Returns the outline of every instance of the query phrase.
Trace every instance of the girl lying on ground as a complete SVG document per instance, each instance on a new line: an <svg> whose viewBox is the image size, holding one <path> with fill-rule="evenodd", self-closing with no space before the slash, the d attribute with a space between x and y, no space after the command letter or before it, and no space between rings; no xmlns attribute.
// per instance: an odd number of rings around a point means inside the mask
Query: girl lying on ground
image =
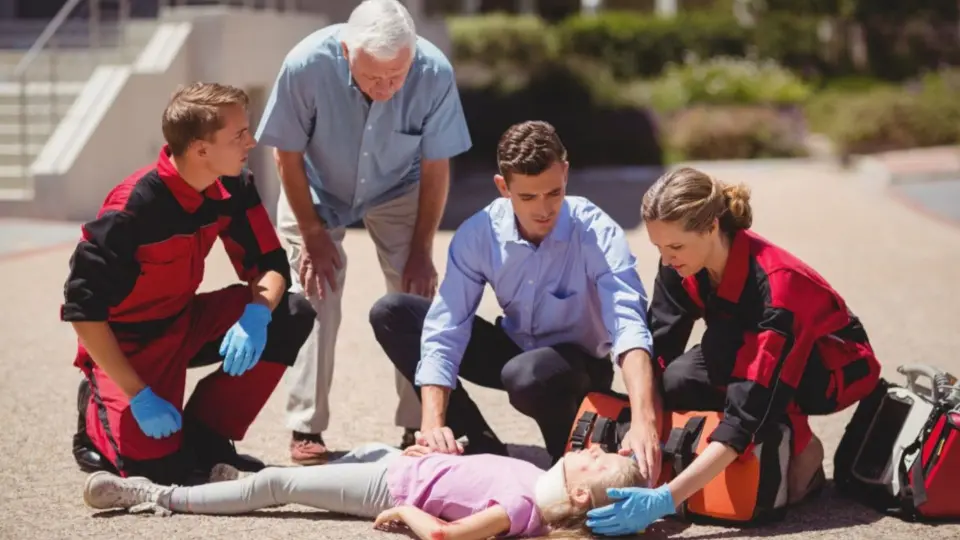
<svg viewBox="0 0 960 540"><path fill-rule="evenodd" d="M412 446L402 452L390 446L375 443L362 446L329 464L305 467L271 467L243 478L190 487L158 486L143 478L124 478L102 471L90 474L84 487L84 501L95 509L130 508L134 511L150 510L161 513L240 514L268 507L299 504L343 514L375 519L374 527L388 531L403 523L421 539L440 540L482 539L497 535L524 536L571 533L590 536L584 525L587 510L612 502L606 490L645 484L634 459L594 448L568 454L547 471L515 458L486 454L468 456L434 453L424 446Z"/></svg>

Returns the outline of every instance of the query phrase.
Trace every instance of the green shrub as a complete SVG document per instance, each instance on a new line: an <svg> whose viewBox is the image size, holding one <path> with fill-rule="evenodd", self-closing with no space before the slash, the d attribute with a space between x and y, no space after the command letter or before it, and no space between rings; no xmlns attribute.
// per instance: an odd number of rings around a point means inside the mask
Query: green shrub
<svg viewBox="0 0 960 540"><path fill-rule="evenodd" d="M526 66L537 65L555 58L558 50L556 38L550 26L537 16L519 16L496 13L496 14L477 16L454 16L446 19L452 42L453 54L452 60L455 64L472 63L490 66L495 66L504 63Z"/></svg>
<svg viewBox="0 0 960 540"><path fill-rule="evenodd" d="M960 76L955 71L925 76L921 81L900 87L881 87L862 93L832 92L819 97L807 105L806 114L810 128L826 135L832 140L841 155L864 154L910 148L960 143L960 100L955 96L960 95Z"/></svg>
<svg viewBox="0 0 960 540"><path fill-rule="evenodd" d="M771 61L756 62L744 59L716 57L705 61L693 60L681 65L673 64L666 69L662 76L649 83L647 91L651 105L659 111L671 111L698 104L738 104L791 105L804 102L810 96L811 88L794 74Z"/></svg>
<svg viewBox="0 0 960 540"><path fill-rule="evenodd" d="M796 157L804 154L803 147L794 132L788 119L771 107L729 106L698 106L679 113L669 121L667 131L668 153L676 159L693 160L746 159Z"/></svg>
<svg viewBox="0 0 960 540"><path fill-rule="evenodd" d="M763 14L755 27L751 29L753 50L757 57L774 61L809 78L821 76L830 76L846 72L852 69L849 54L844 51L837 51L832 59L829 44L823 42L819 32L822 19L816 16L774 12Z"/></svg>
<svg viewBox="0 0 960 540"><path fill-rule="evenodd" d="M670 62L680 62L690 54L702 57L721 55L730 56L745 56L747 49L748 33L729 12L682 12L673 18L665 18L641 13L608 11L596 16L577 16L567 19L556 28L559 50L565 55L579 56L595 59L610 67L618 79L655 76Z"/></svg>

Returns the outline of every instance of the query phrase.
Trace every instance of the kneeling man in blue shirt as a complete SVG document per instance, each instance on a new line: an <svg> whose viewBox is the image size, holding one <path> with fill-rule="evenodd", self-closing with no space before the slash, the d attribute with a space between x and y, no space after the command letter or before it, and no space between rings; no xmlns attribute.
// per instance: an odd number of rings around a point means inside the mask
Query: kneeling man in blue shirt
<svg viewBox="0 0 960 540"><path fill-rule="evenodd" d="M466 434L470 442L467 453L506 453L506 447L495 435L462 385L458 385L458 376L486 388L505 390L513 407L537 422L554 463L562 456L578 408L588 391L611 389L615 362L620 365L631 403L632 428L624 444L624 451L634 453L646 478L657 478L660 462L657 423L660 406L654 395L651 361L652 342L646 321L647 297L622 227L586 198L565 195L569 163L566 150L551 124L532 120L509 127L497 145L499 174L494 179L502 196L463 222L450 243L446 273L434 300L403 293L385 295L372 307L370 319L377 339L398 370L419 389L422 407L421 440L438 451L459 452L455 438ZM504 313L494 323L476 316L476 309L489 282Z"/></svg>

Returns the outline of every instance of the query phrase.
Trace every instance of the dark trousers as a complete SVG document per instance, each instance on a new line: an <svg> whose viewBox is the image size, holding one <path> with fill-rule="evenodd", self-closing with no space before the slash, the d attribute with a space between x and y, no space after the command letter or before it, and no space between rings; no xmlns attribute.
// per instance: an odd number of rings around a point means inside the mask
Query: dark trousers
<svg viewBox="0 0 960 540"><path fill-rule="evenodd" d="M611 389L614 367L609 359L594 358L574 344L561 344L524 351L498 326L475 316L470 340L460 364L459 377L483 387L507 391L511 405L521 413L535 420L541 431L547 451L555 463L562 455L579 406L588 392ZM406 377L420 394L414 379L420 357L421 335L431 300L410 294L394 293L381 298L371 309L370 320L377 340L398 371ZM476 405L459 383L450 395L446 415L446 424L457 437L465 435L472 440L481 440L495 436Z"/></svg>

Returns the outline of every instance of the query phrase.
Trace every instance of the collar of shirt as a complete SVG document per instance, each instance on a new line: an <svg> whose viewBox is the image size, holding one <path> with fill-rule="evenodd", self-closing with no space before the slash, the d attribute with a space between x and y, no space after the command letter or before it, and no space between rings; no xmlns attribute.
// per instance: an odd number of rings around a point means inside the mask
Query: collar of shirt
<svg viewBox="0 0 960 540"><path fill-rule="evenodd" d="M156 166L159 176L178 202L187 212L192 213L196 211L206 199L223 200L230 198L230 194L223 185L219 178L210 186L200 193L182 178L170 159L170 153L169 146L165 144L161 149Z"/></svg>
<svg viewBox="0 0 960 540"><path fill-rule="evenodd" d="M728 256L723 275L717 291L717 296L733 303L738 303L748 275L750 263L750 239L745 231L740 230L735 233Z"/></svg>
<svg viewBox="0 0 960 540"><path fill-rule="evenodd" d="M496 233L501 242L525 245L531 245L531 243L521 237L511 201L507 200L503 212L495 221L495 227ZM560 209L558 218L553 228L540 244L557 244L569 242L573 229L573 223L569 203L565 200Z"/></svg>

